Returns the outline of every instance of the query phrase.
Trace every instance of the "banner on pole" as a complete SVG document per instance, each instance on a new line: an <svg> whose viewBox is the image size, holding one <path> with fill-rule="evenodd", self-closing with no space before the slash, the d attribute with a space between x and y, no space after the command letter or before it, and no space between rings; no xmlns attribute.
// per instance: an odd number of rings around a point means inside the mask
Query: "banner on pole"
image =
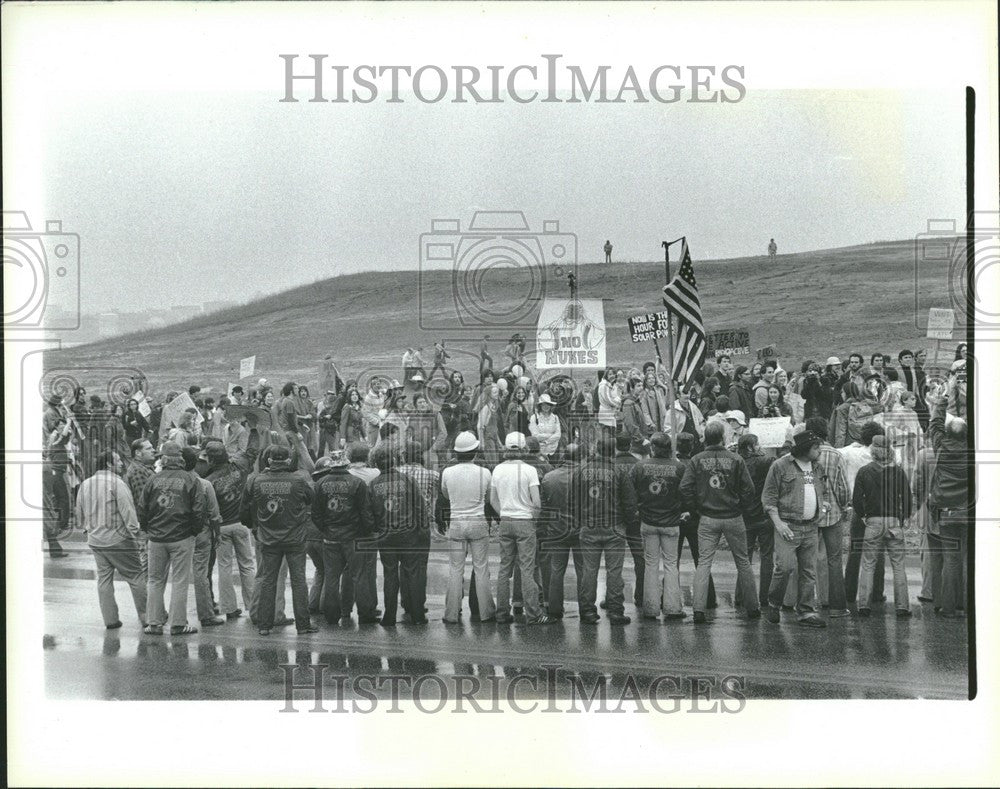
<svg viewBox="0 0 1000 789"><path fill-rule="evenodd" d="M598 369L606 367L606 332L603 309L603 301L599 299L544 299L540 310L536 334L537 346L537 369L567 368L572 369Z"/></svg>
<svg viewBox="0 0 1000 789"><path fill-rule="evenodd" d="M669 317L667 311L662 311L627 318L629 332L632 342L637 343L654 339L663 338L668 336Z"/></svg>
<svg viewBox="0 0 1000 789"><path fill-rule="evenodd" d="M737 329L727 329L712 331L707 334L707 346L706 355L710 357L718 357L723 355L734 356L747 356L751 355L749 330L742 328Z"/></svg>
<svg viewBox="0 0 1000 789"><path fill-rule="evenodd" d="M240 365L239 378L242 379L252 376L255 371L255 367L256 355L245 358L240 361Z"/></svg>

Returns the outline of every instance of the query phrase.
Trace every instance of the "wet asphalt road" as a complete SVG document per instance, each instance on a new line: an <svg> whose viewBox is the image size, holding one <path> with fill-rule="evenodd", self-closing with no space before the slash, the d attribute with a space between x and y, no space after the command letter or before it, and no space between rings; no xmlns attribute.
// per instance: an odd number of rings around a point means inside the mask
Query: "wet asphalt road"
<svg viewBox="0 0 1000 789"><path fill-rule="evenodd" d="M739 618L732 602L736 571L730 556L720 554L713 569L720 604L710 625L694 626L690 616L690 589L694 569L687 560L681 565L688 619L678 623L641 622L633 606L626 605L632 624L612 627L605 616L597 626L582 625L571 601L563 623L547 627L502 626L469 622L466 608L461 625L442 624L447 558L432 553L428 570L428 626L331 625L314 616L321 632L299 637L292 625L262 638L246 617L190 636L147 636L141 632L126 583L115 584L124 628L107 632L100 618L91 554L84 544L69 543L70 558L45 561L45 610L44 663L47 697L55 699L169 699L284 700L287 665L322 664L328 693L356 699L359 676L366 693L385 699L391 692L392 676L438 675L453 683L463 674L478 699L506 693L516 676L516 698L567 697L575 674L586 690L606 681L609 698L616 699L631 682L643 696L654 682L659 696L689 696L694 683L731 687L747 698L967 698L967 621L935 618L929 605L918 604L919 568L912 557L908 569L914 618L898 621L892 609L876 606L871 619L831 619L826 630L801 629L786 613L780 626ZM626 600L632 596L631 560L626 560ZM190 623L196 623L193 590L189 591ZM437 680L420 693L437 698ZM567 601L576 581L567 572ZM495 580L497 557L493 554L490 565ZM297 684L309 680L300 673L293 675Z"/></svg>

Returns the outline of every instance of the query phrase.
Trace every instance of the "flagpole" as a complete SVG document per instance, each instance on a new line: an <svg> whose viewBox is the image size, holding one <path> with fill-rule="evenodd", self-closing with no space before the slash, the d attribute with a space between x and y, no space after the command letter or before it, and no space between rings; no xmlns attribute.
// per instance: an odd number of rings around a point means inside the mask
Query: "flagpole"
<svg viewBox="0 0 1000 789"><path fill-rule="evenodd" d="M674 352L673 319L668 311L667 331L668 383L668 412L670 420L671 436L676 451L677 428L674 404L677 398L674 383ZM670 285L670 269L669 248L671 244L676 243L678 239L672 242L662 241L665 255L665 284Z"/></svg>

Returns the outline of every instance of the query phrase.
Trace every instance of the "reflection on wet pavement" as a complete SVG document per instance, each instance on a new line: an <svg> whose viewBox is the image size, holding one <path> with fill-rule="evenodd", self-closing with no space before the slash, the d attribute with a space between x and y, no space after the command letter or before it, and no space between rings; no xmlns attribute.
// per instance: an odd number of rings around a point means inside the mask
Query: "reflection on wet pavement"
<svg viewBox="0 0 1000 789"><path fill-rule="evenodd" d="M292 626L261 638L245 618L186 637L144 636L137 622L125 584L117 589L125 627L107 632L100 621L93 580L80 577L88 570L81 563L60 567L56 578L46 568L44 653L47 695L51 698L142 699L283 699L289 666L321 666L332 693L336 681L345 682L343 695L351 699L357 678L365 678L365 694L386 699L394 677L441 677L475 686L474 698L504 697L513 683L516 699L570 696L575 681L588 690L605 683L609 700L635 689L642 695L654 684L661 698L690 697L695 679L702 677L721 688L726 678L738 678L745 699L842 698L967 698L967 645L965 621L934 618L929 606L915 606L912 620L896 620L891 609L877 608L870 620L833 619L826 630L802 629L785 617L781 626L738 618L732 602L735 568L724 562L713 571L719 590L719 606L712 624L640 622L633 606L626 607L634 623L612 628L605 618L596 626L581 626L572 603L562 624L538 628L472 623L442 626L443 598L439 568L430 568L428 626L329 626L319 618L320 633L298 638ZM422 685L431 700L437 697L436 680ZM295 683L309 682L309 669L293 674Z"/></svg>

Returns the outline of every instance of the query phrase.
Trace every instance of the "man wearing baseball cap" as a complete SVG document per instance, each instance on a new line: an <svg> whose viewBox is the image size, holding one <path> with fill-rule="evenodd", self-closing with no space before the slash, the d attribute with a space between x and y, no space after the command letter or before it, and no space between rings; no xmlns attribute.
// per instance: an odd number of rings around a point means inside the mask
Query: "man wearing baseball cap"
<svg viewBox="0 0 1000 789"><path fill-rule="evenodd" d="M510 582L516 562L520 566L522 594L526 624L550 624L557 621L542 613L539 601L539 591L535 580L537 536L536 528L541 509L539 476L535 468L520 458L525 449L525 436L519 432L513 431L507 434L505 441L505 460L493 469L490 490L491 505L500 514L500 536L501 565L497 588L497 608L496 621L501 624L513 622L510 610Z"/></svg>
<svg viewBox="0 0 1000 789"><path fill-rule="evenodd" d="M805 428L794 434L791 453L776 460L769 469L761 496L761 503L775 528L774 549L776 562L769 592L766 617L770 623L779 624L781 609L790 574L797 571L797 612L799 625L824 629L827 623L816 614L816 562L818 546L818 526L822 514L830 510L825 479L818 462L820 455L820 438Z"/></svg>
<svg viewBox="0 0 1000 789"><path fill-rule="evenodd" d="M169 570L171 585L170 613L171 635L196 634L197 628L187 626L187 605L188 587L192 579L192 565L195 539L209 520L208 504L194 475L186 469L181 447L173 442L164 442L160 452L161 471L151 477L145 486L136 508L140 528L148 537L147 635L161 635L168 618L164 603L164 595Z"/></svg>

